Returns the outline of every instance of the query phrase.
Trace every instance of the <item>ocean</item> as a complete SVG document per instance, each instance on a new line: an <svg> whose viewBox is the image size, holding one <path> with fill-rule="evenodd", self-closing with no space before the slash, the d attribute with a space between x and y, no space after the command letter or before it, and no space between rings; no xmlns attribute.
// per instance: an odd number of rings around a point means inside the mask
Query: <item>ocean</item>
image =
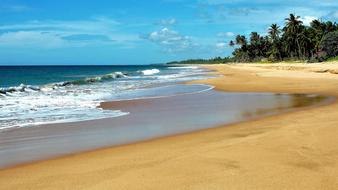
<svg viewBox="0 0 338 190"><path fill-rule="evenodd" d="M168 96L187 93L192 93L209 89L208 86L195 88L173 85L176 83L191 80L206 78L206 70L193 66L148 65L146 66L0 66L0 131L20 127L25 127L45 124L71 122L116 117L127 115L130 113L117 110L104 110L98 107L101 102L116 100L146 98L161 96Z"/></svg>
<svg viewBox="0 0 338 190"><path fill-rule="evenodd" d="M249 120L294 110L319 103L325 100L330 101L327 97L301 94L248 93L216 91L213 86L202 84L182 84L178 82L215 77L208 75L208 70L193 66L154 65L150 66L56 66L24 67L0 67L0 147L0 169L38 160L42 160L64 155L101 148L137 142L165 136L185 133ZM132 100L120 102L120 100Z"/></svg>

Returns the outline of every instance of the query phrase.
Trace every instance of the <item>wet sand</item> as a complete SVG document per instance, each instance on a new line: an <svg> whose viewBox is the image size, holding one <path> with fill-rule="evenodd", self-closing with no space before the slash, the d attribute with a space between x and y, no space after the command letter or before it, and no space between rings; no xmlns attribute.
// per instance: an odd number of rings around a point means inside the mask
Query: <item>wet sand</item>
<svg viewBox="0 0 338 190"><path fill-rule="evenodd" d="M94 151L18 167L0 171L0 189L335 189L338 185L338 117L338 103L265 118L202 131L134 144ZM216 70L225 77L196 82L215 85L218 90L245 92L306 93L338 96L338 75L331 72L314 72L311 67L326 69L327 66L314 64L310 66L305 65L282 68L275 65L220 65L208 67ZM338 68L338 64L333 64L331 70Z"/></svg>
<svg viewBox="0 0 338 190"><path fill-rule="evenodd" d="M171 89L170 92L177 92L177 89L185 89L186 93L162 97L141 99L123 100L102 103L101 107L105 109L120 110L129 114L121 117L109 118L87 121L68 123L46 125L31 127L26 127L0 132L0 169L8 168L22 164L44 160L105 147L109 147L132 143L178 134L216 127L222 124L228 124L255 119L262 117L289 111L294 111L309 106L318 106L319 103L324 104L329 103L333 99L327 97L321 96L298 94L251 93L227 93L213 90L207 85L201 85L193 84L189 85L177 84L166 87L162 87L157 91Z"/></svg>

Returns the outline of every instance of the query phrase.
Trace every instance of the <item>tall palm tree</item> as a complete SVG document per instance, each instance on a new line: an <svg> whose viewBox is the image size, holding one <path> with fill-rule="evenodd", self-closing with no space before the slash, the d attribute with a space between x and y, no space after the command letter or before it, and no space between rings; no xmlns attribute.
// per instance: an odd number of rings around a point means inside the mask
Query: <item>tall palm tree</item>
<svg viewBox="0 0 338 190"><path fill-rule="evenodd" d="M299 36L304 28L303 23L300 19L300 16L295 16L294 14L290 14L289 18L286 18L285 21L286 21L286 25L284 28L284 33L287 45L286 47L287 49L287 53L289 53L293 58L296 54L297 55L299 59L302 55Z"/></svg>
<svg viewBox="0 0 338 190"><path fill-rule="evenodd" d="M326 35L333 33L338 30L338 26L336 22L327 21L323 22L319 20L313 20L310 24L310 26L304 26L299 16L291 14L285 20L285 25L281 31L280 27L276 24L272 24L268 30L268 35L264 36L260 36L257 32L252 32L249 39L242 35L237 35L235 40L228 42L230 46L238 45L239 47L234 49L233 55L235 60L240 61L254 61L263 58L267 58L271 60L276 61L286 58L290 58L314 60L323 60L327 57L322 53L322 45L320 45ZM326 41L331 43L332 39Z"/></svg>
<svg viewBox="0 0 338 190"><path fill-rule="evenodd" d="M312 54L319 51L319 45L321 40L325 33L325 24L320 21L316 19L317 20L313 20L310 24L309 31L309 36L311 40L311 44L312 43L314 48Z"/></svg>
<svg viewBox="0 0 338 190"><path fill-rule="evenodd" d="M235 44L239 45L240 47L241 48L236 48L233 53L233 54L239 62L240 61L249 61L248 50L248 45L246 37L243 35L237 35L235 39Z"/></svg>
<svg viewBox="0 0 338 190"><path fill-rule="evenodd" d="M250 37L250 44L248 50L251 57L258 57L262 56L262 47L261 47L263 43L262 41L263 41L260 36L257 32L251 32Z"/></svg>
<svg viewBox="0 0 338 190"><path fill-rule="evenodd" d="M279 39L280 39L281 30L279 26L277 24L273 24L268 28L269 39L271 43L270 49L268 50L267 51L267 55L268 53L270 59L275 60L280 60L282 56L281 53L281 44Z"/></svg>
<svg viewBox="0 0 338 190"><path fill-rule="evenodd" d="M280 27L276 24L272 24L270 27L268 32L270 37L272 41L273 42L278 39L279 39L279 36L281 32Z"/></svg>
<svg viewBox="0 0 338 190"><path fill-rule="evenodd" d="M289 32L293 33L297 33L300 27L304 23L300 20L300 16L295 16L294 14L290 14L289 18L287 18L285 19L286 23L286 31Z"/></svg>

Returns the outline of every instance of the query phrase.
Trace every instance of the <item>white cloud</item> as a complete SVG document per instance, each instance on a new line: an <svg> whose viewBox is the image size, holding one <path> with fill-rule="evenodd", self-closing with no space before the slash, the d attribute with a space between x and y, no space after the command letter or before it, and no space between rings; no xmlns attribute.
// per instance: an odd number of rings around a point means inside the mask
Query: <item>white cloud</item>
<svg viewBox="0 0 338 190"><path fill-rule="evenodd" d="M227 32L225 33L221 32L216 35L221 38L233 37L235 34L232 32Z"/></svg>
<svg viewBox="0 0 338 190"><path fill-rule="evenodd" d="M223 42L219 42L215 44L216 49L218 52L222 52L223 51L227 48L228 48L228 47L227 43Z"/></svg>
<svg viewBox="0 0 338 190"><path fill-rule="evenodd" d="M30 21L23 23L11 25L0 25L0 30L34 30L53 31L57 31L65 33L85 33L87 34L108 33L114 30L119 23L114 20L103 17L97 17L97 18L90 20L65 21L57 21L53 20L43 21L36 20L34 21Z"/></svg>
<svg viewBox="0 0 338 190"><path fill-rule="evenodd" d="M49 48L56 48L63 47L67 45L67 41L64 40L60 37L50 33L45 33L30 31L21 31L17 32L10 32L4 33L0 35L0 46L19 47L17 46L30 48L32 47Z"/></svg>
<svg viewBox="0 0 338 190"><path fill-rule="evenodd" d="M317 17L313 16L305 16L300 19L303 23L305 26L310 26L310 23L314 20L319 19Z"/></svg>
<svg viewBox="0 0 338 190"><path fill-rule="evenodd" d="M219 48L223 48L227 47L227 44L223 42L218 42L220 43L216 43L216 47Z"/></svg>
<svg viewBox="0 0 338 190"><path fill-rule="evenodd" d="M167 28L164 28L158 31L155 31L145 36L143 36L143 38L155 43L165 48L166 51L170 52L174 52L185 51L195 47L197 44L193 42L192 38L189 36L182 35L179 33L175 31L171 30Z"/></svg>
<svg viewBox="0 0 338 190"><path fill-rule="evenodd" d="M138 35L128 34L122 32L118 32L118 28L121 24L116 21L105 17L96 17L89 20L73 20L63 21L57 20L39 21L39 20L9 25L0 25L0 39L2 43L2 46L30 47L34 46L44 48L55 48L65 46L80 46L106 43L120 43L118 44L127 43L129 47L131 42L139 40ZM78 36L81 36L81 40L78 40Z"/></svg>

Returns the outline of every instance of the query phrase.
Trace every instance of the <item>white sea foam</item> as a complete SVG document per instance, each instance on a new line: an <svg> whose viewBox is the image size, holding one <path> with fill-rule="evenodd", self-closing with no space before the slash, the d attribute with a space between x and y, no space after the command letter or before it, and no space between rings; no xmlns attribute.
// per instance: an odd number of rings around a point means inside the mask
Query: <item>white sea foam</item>
<svg viewBox="0 0 338 190"><path fill-rule="evenodd" d="M78 121L120 116L129 114L118 110L104 110L96 108L100 102L112 94L107 90L96 91L97 88L87 89L84 87L79 88L63 87L64 88L55 89L51 91L44 91L20 92L16 91L12 93L7 93L5 97L0 98L1 111L0 114L0 129L15 127L30 126L49 123L68 122Z"/></svg>
<svg viewBox="0 0 338 190"><path fill-rule="evenodd" d="M19 127L33 126L43 124L89 120L112 117L117 117L129 114L128 112L122 112L118 110L104 110L97 108L100 102L112 100L117 98L116 94L120 94L118 99L141 98L148 95L149 99L149 92L144 92L134 90L155 84L198 79L204 77L199 69L194 69L193 73L190 68L183 68L180 70L164 71L160 73L160 69L151 69L139 71L139 75L126 76L126 74L119 72L115 72L110 74L87 78L82 80L66 82L54 83L41 86L40 87L27 85L22 85L15 87L4 88L0 89L0 130ZM156 95L157 91L153 91L152 97L165 97L169 95L165 93ZM133 93L137 95L128 95L128 93Z"/></svg>
<svg viewBox="0 0 338 190"><path fill-rule="evenodd" d="M160 71L159 69L149 69L147 70L140 71L144 74L142 75L153 75L161 72Z"/></svg>

